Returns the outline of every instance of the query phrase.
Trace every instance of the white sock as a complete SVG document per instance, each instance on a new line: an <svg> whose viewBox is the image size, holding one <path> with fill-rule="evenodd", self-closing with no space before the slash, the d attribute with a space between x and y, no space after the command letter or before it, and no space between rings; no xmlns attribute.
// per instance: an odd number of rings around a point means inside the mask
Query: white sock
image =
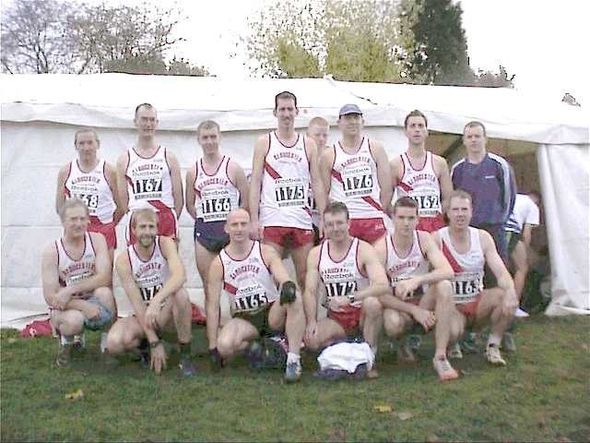
<svg viewBox="0 0 590 443"><path fill-rule="evenodd" d="M288 352L287 357L287 363L299 362L300 360L300 355L290 352Z"/></svg>
<svg viewBox="0 0 590 443"><path fill-rule="evenodd" d="M61 335L60 337L60 341L62 345L70 345L72 344L74 340L74 336L69 336Z"/></svg>
<svg viewBox="0 0 590 443"><path fill-rule="evenodd" d="M488 340L487 346L494 346L499 347L500 344L502 339L502 335L498 335L496 334L490 333Z"/></svg>

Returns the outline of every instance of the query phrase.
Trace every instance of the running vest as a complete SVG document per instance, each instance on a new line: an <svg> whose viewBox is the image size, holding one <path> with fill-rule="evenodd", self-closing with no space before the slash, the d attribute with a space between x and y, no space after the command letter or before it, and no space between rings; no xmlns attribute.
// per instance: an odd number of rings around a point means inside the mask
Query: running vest
<svg viewBox="0 0 590 443"><path fill-rule="evenodd" d="M438 232L442 242L442 249L445 256L453 268L454 274L452 282L454 290L454 299L457 304L467 303L473 300L483 288L483 282L485 259L480 241L479 230L469 226L470 240L470 249L467 253L463 254L458 253L454 247L451 241L448 227L443 227Z"/></svg>
<svg viewBox="0 0 590 443"><path fill-rule="evenodd" d="M150 258L146 261L142 260L137 254L134 244L127 247L133 278L139 289L143 301L148 305L151 300L163 286L169 277L169 270L167 262L161 251L160 244L160 236L156 236L155 240L154 249Z"/></svg>
<svg viewBox="0 0 590 443"><path fill-rule="evenodd" d="M60 285L65 286L70 286L95 275L95 265L96 255L90 234L86 232L84 239L84 250L81 256L77 259L71 257L66 250L63 243L63 238L55 242L58 255L58 273Z"/></svg>
<svg viewBox="0 0 590 443"><path fill-rule="evenodd" d="M239 207L240 194L237 188L231 181L228 174L229 157L224 156L221 161L216 171L211 175L207 174L204 169L202 158L196 164L196 177L193 185L196 196L196 200L195 204L197 217L205 222L214 222L225 221L229 213L233 210Z"/></svg>
<svg viewBox="0 0 590 443"><path fill-rule="evenodd" d="M311 180L308 160L305 147L305 136L299 135L294 145L286 146L279 141L275 132L271 132L269 136L269 149L264 161L259 219L262 226L290 227L308 230L312 228L311 223L311 214L308 199L308 194Z"/></svg>
<svg viewBox="0 0 590 443"><path fill-rule="evenodd" d="M409 253L404 257L400 257L397 252L393 243L392 235L386 235L386 270L390 283L391 287L395 287L396 283L402 280L406 280L416 276L427 274L429 268L429 264L422 251L417 231L413 232L413 242Z"/></svg>
<svg viewBox="0 0 590 443"><path fill-rule="evenodd" d="M128 206L131 211L147 207L154 207L159 210L162 204L170 209L174 209L174 201L172 193L172 189L171 172L166 157L166 148L159 147L153 156L146 158L139 155L133 147L128 152L128 164L126 172L129 200Z"/></svg>
<svg viewBox="0 0 590 443"><path fill-rule="evenodd" d="M426 150L425 164L419 169L414 169L411 164L407 152L400 155L404 171L400 182L397 186L397 197L409 196L417 202L418 206L418 216L421 218L427 218L436 217L442 213L440 183L435 173L433 161L433 154Z"/></svg>
<svg viewBox="0 0 590 443"><path fill-rule="evenodd" d="M223 291L230 299L230 308L232 315L238 312L247 312L253 314L265 308L278 299L278 291L273 278L262 256L261 245L259 241L253 241L251 250L245 258L241 260L234 259L227 252L225 247L219 254L223 268Z"/></svg>
<svg viewBox="0 0 590 443"><path fill-rule="evenodd" d="M77 160L70 163L69 172L64 185L64 193L67 198L78 198L84 201L88 208L90 217L97 217L101 223L109 223L113 221L113 215L116 208L111 188L106 178L105 169L105 160L100 160L95 168L89 172L84 172L80 168Z"/></svg>
<svg viewBox="0 0 590 443"><path fill-rule="evenodd" d="M334 145L335 154L331 174L330 200L346 203L351 219L382 218L383 212L380 200L380 188L377 177L377 166L370 149L370 143L368 137L363 137L360 146L354 154L349 154L345 152L340 144Z"/></svg>
<svg viewBox="0 0 590 443"><path fill-rule="evenodd" d="M326 289L326 293L328 300L333 297L338 296L346 296L364 288L368 286L369 282L367 277L362 273L358 266L358 257L359 239L353 237L350 247L345 256L341 261L334 261L330 255L330 240L325 240L320 247L320 256L318 264L318 269L322 282ZM362 301L357 301L351 305L355 309L361 308Z"/></svg>

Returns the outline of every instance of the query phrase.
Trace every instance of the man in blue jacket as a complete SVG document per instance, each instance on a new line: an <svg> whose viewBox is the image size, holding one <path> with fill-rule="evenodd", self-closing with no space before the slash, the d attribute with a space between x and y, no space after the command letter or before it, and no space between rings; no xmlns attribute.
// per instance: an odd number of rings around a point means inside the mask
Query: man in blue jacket
<svg viewBox="0 0 590 443"><path fill-rule="evenodd" d="M506 264L508 260L507 245L504 226L513 210L516 192L516 185L512 168L504 158L498 155L486 151L486 133L485 126L480 121L471 121L465 125L463 135L463 143L466 149L466 157L454 164L451 170L452 183L455 189L462 189L471 195L473 202L473 216L471 225L477 228L483 229L491 234L496 244L501 257Z"/></svg>

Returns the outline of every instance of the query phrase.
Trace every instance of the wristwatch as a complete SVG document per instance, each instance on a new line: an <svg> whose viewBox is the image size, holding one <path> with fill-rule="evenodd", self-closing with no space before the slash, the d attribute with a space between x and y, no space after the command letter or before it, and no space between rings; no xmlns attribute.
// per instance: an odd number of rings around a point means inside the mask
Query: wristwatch
<svg viewBox="0 0 590 443"><path fill-rule="evenodd" d="M154 349L155 348L162 343L161 340L157 340L153 342L149 342L151 343L149 345L151 349Z"/></svg>

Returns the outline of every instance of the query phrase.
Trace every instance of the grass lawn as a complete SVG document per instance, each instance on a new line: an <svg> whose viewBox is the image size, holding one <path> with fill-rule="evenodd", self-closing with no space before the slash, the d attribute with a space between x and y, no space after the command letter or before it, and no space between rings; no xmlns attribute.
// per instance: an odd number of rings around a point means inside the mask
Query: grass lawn
<svg viewBox="0 0 590 443"><path fill-rule="evenodd" d="M201 373L192 379L179 379L173 355L170 369L158 377L125 358L117 364L103 361L98 352L99 334L87 334L88 351L74 357L72 368L59 370L52 367L58 341L48 338L20 340L15 331L1 330L1 441L118 441L182 441L389 441L393 440L444 441L450 440L525 441L590 441L590 317L548 318L539 315L521 322L516 334L519 353L507 356L508 366L504 368L489 367L480 355L468 355L455 365L463 374L459 380L444 384L438 382L431 364L432 342L428 338L423 345L421 362L415 367L400 366L386 344L382 345L378 359L380 378L369 381L320 381L311 376L317 365L311 355L304 356L304 377L297 385L284 385L281 372L252 373L240 357L218 374L210 373L205 356L204 328L196 328L194 348ZM84 395L75 400L67 399L66 395L81 389Z"/></svg>

